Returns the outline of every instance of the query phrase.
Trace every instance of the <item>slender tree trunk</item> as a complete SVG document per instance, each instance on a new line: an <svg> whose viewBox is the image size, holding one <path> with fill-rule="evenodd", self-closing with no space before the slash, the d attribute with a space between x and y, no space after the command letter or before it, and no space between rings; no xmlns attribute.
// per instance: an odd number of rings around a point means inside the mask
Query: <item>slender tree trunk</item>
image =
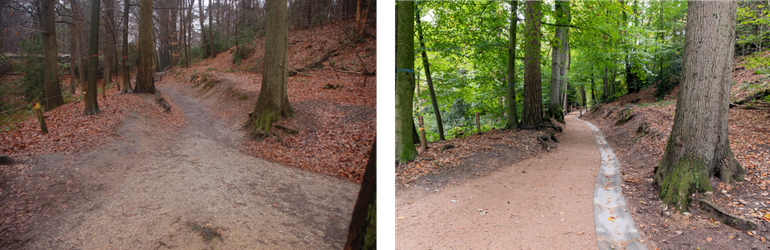
<svg viewBox="0 0 770 250"><path fill-rule="evenodd" d="M581 103L581 104L583 107L587 107L586 100L586 92L584 88L584 85L580 85Z"/></svg>
<svg viewBox="0 0 770 250"><path fill-rule="evenodd" d="M272 125L282 117L291 117L294 112L288 100L287 89L287 51L288 29L287 9L286 2L281 0L267 0L266 4L267 14L267 18L266 23L267 31L265 43L265 55L264 57L262 85L257 102L253 111L249 116L246 126L254 138L267 136Z"/></svg>
<svg viewBox="0 0 770 250"><path fill-rule="evenodd" d="M153 0L140 0L139 38L138 69L134 93L155 93L156 91L154 83L154 65L157 59L154 47L153 22L153 8Z"/></svg>
<svg viewBox="0 0 770 250"><path fill-rule="evenodd" d="M515 54L516 43L517 23L518 19L517 14L518 4L518 0L510 0L511 8L511 19L509 33L508 61L507 70L507 89L508 111L508 119L505 128L510 129L518 129L519 127L518 117L517 113L516 92Z"/></svg>
<svg viewBox="0 0 770 250"><path fill-rule="evenodd" d="M602 79L603 81L604 87L603 85L604 91L603 95L604 97L602 101L605 102L609 102L611 94L608 69L608 66L605 65L604 68L604 74Z"/></svg>
<svg viewBox="0 0 770 250"><path fill-rule="evenodd" d="M125 0L124 3L123 21L124 25L123 38L122 61L123 67L123 87L120 94L130 93L134 92L133 91L130 81L130 70L128 64L128 50L129 46L128 41L128 24L129 4L129 0Z"/></svg>
<svg viewBox="0 0 770 250"><path fill-rule="evenodd" d="M212 58L216 58L217 54L215 50L214 44L213 33L213 23L212 18L213 20L212 6L212 2L213 1L209 0L209 37L211 54Z"/></svg>
<svg viewBox="0 0 770 250"><path fill-rule="evenodd" d="M97 86L98 66L99 24L100 0L92 0L90 36L89 41L89 53L88 60L89 58L88 81L87 88L84 94L84 102L85 104L84 115L92 115L101 113L98 107L97 98Z"/></svg>
<svg viewBox="0 0 770 250"><path fill-rule="evenodd" d="M106 88L107 84L112 82L112 72L114 51L115 47L114 32L115 28L114 21L114 0L104 0L105 8L105 32L106 34L105 39L105 43L106 47L103 49L104 55L104 79L102 89L103 98L106 98ZM115 64L116 69L118 64Z"/></svg>
<svg viewBox="0 0 770 250"><path fill-rule="evenodd" d="M71 78L69 90L72 95L76 94L75 93L76 83L82 84L83 83L76 80L75 70L80 63L79 62L81 59L80 46L79 36L77 35L80 31L78 29L78 21L74 17L76 16L74 13L75 4L77 4L74 0L70 0L71 8L73 9L73 18L71 18L72 24L70 33L71 53Z"/></svg>
<svg viewBox="0 0 770 250"><path fill-rule="evenodd" d="M345 250L372 249L376 249L376 157L376 139L373 143L371 151L363 178L362 184L353 211L347 242L344 248Z"/></svg>
<svg viewBox="0 0 770 250"><path fill-rule="evenodd" d="M525 41L525 72L523 100L523 111L522 115L521 128L528 129L535 129L543 124L543 115L541 83L541 70L540 61L541 55L540 50L541 28L541 21L542 17L540 1L527 1L525 15L526 20Z"/></svg>
<svg viewBox="0 0 770 250"><path fill-rule="evenodd" d="M404 164L414 159L418 154L414 145L414 133L415 131L412 108L415 85L414 58L414 44L413 40L414 32L414 2L410 1L401 1L396 3L396 23L396 110L396 159L399 164Z"/></svg>
<svg viewBox="0 0 770 250"><path fill-rule="evenodd" d="M61 91L58 74L58 49L56 35L55 4L58 2L54 0L43 0L40 2L41 6L40 18L43 31L42 37L43 37L44 66L45 100L45 111L52 110L64 103Z"/></svg>
<svg viewBox="0 0 770 250"><path fill-rule="evenodd" d="M595 85L594 72L593 74L594 69L592 65L591 74L590 83L592 98L592 103L595 104L599 102L597 99L598 99L595 89Z"/></svg>
<svg viewBox="0 0 770 250"><path fill-rule="evenodd" d="M423 63L425 71L427 83L432 104L436 118L439 136L439 140L441 141L445 140L444 133L443 125L440 112L439 106L437 102L430 71L430 67L424 42L422 31L420 18L419 13L419 8L415 10L416 16L416 22L418 26L418 33L420 44L422 50L421 54L423 59Z"/></svg>
<svg viewBox="0 0 770 250"><path fill-rule="evenodd" d="M736 19L736 1L690 1L688 4L682 79L673 126L664 155L655 174L655 179L660 188L659 197L667 204L675 206L678 211L687 211L692 192L704 192L712 190L709 178L716 176L725 183L743 180L744 168L739 164L730 148L728 134L729 106Z"/></svg>

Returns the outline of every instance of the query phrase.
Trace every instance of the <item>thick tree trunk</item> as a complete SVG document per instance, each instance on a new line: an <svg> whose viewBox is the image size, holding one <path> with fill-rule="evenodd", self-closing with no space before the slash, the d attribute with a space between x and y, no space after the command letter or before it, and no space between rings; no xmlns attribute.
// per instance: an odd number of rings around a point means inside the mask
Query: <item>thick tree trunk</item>
<svg viewBox="0 0 770 250"><path fill-rule="evenodd" d="M122 61L123 67L123 87L120 94L130 93L134 92L133 91L130 81L130 71L128 65L128 24L129 4L129 0L125 0L124 3L123 21L124 25L123 38Z"/></svg>
<svg viewBox="0 0 770 250"><path fill-rule="evenodd" d="M89 44L89 56L88 83L84 95L84 102L85 104L84 115L92 115L101 113L98 107L97 98L97 86L98 66L99 24L100 0L92 0L91 18L91 22Z"/></svg>
<svg viewBox="0 0 770 250"><path fill-rule="evenodd" d="M202 6L202 2L205 0L198 0L199 10L199 18L201 30L201 39L202 43L201 44L201 48L204 52L204 54L203 58L206 58L210 56L210 51L206 48L205 47L207 43L207 36L204 27L204 17L205 19L204 12Z"/></svg>
<svg viewBox="0 0 770 250"><path fill-rule="evenodd" d="M690 1L688 5L685 41L685 51L683 57L682 81L678 99L674 122L664 155L655 174L655 179L660 188L659 197L667 204L675 206L676 210L687 211L692 192L704 192L712 190L709 178L717 176L725 183L742 180L745 170L737 161L730 148L728 134L728 119L730 92L732 77L733 49L736 19L736 3L732 1Z"/></svg>
<svg viewBox="0 0 770 250"><path fill-rule="evenodd" d="M373 143L371 151L365 171L361 187L353 211L347 242L344 248L345 250L376 249L376 157L376 139Z"/></svg>
<svg viewBox="0 0 770 250"><path fill-rule="evenodd" d="M518 117L517 113L516 92L515 54L517 26L518 16L517 18L518 0L514 0L510 1L511 7L511 19L509 33L508 61L507 70L507 85L508 115L508 120L505 127L507 129L518 129L519 127Z"/></svg>
<svg viewBox="0 0 770 250"><path fill-rule="evenodd" d="M61 91L58 74L58 49L56 35L55 4L58 2L54 0L43 0L40 2L41 6L41 11L40 15L41 19L41 25L44 32L42 33L43 41L44 62L45 104L45 111L52 110L64 103Z"/></svg>
<svg viewBox="0 0 770 250"><path fill-rule="evenodd" d="M444 133L443 125L440 112L439 105L438 105L433 85L427 53L425 50L424 38L423 37L420 18L419 13L419 7L416 12L416 22L418 26L418 33L420 44L422 50L421 54L423 59L423 63L425 71L427 83L429 89L429 93L436 118L439 136L439 140L441 141L445 140Z"/></svg>
<svg viewBox="0 0 770 250"><path fill-rule="evenodd" d="M552 44L552 60L550 81L549 106L547 112L547 117L554 119L564 124L561 105L561 93L562 85L561 76L562 68L566 68L564 52L564 43L566 27L556 26L555 29L555 37L558 42ZM557 24L564 25L564 20L562 16L564 15L564 1L555 1L555 13L557 17Z"/></svg>
<svg viewBox="0 0 770 250"><path fill-rule="evenodd" d="M357 34L359 37L363 37L365 28L366 21L368 17L370 2L369 0L357 0L356 17L356 28ZM419 18L418 21L419 23Z"/></svg>
<svg viewBox="0 0 770 250"><path fill-rule="evenodd" d="M140 0L139 40L138 48L139 52L138 59L138 67L134 93L155 93L156 91L154 83L154 65L157 59L154 48L153 21L153 8L153 0Z"/></svg>
<svg viewBox="0 0 770 250"><path fill-rule="evenodd" d="M260 92L254 110L249 116L246 126L253 138L263 137L268 134L273 123L277 121L282 117L291 117L294 112L288 100L287 89L287 76L286 72L287 64L287 39L288 41L287 9L286 2L281 0L267 0L266 4L267 14L267 18L266 23L267 31L265 43L265 51L262 84Z"/></svg>
<svg viewBox="0 0 770 250"><path fill-rule="evenodd" d="M401 164L406 163L414 159L418 154L414 145L414 139L413 134L415 130L413 116L412 108L415 86L414 57L414 44L413 40L414 32L414 2L410 1L397 2L396 35L396 117L396 161Z"/></svg>
<svg viewBox="0 0 770 250"><path fill-rule="evenodd" d="M537 129L543 122L542 92L541 87L541 70L540 61L541 55L540 51L541 27L541 21L542 17L540 1L527 1L525 15L526 24L525 35L525 56L524 60L525 66L524 78L523 110L521 124L521 128L526 129Z"/></svg>
<svg viewBox="0 0 770 250"><path fill-rule="evenodd" d="M214 44L213 33L213 23L212 2L213 1L209 0L209 31L208 29L209 35L209 42L211 54L212 58L216 58L217 54L215 50Z"/></svg>

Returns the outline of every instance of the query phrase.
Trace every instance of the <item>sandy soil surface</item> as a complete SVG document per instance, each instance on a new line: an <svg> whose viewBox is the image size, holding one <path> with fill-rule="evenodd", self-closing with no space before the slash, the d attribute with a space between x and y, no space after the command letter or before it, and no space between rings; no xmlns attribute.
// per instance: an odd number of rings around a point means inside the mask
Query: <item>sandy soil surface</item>
<svg viewBox="0 0 770 250"><path fill-rule="evenodd" d="M567 124L559 140L558 147L550 152L502 168L483 177L458 183L451 183L440 189L428 188L414 185L404 190L396 190L396 249L596 249L596 239L593 219L592 200L594 182L600 162L600 157L591 131L584 123L574 120L572 114L565 118Z"/></svg>
<svg viewBox="0 0 770 250"><path fill-rule="evenodd" d="M116 131L119 139L97 149L69 155L54 154L38 156L18 167L30 167L26 172L30 179L24 186L26 197L36 197L30 200L31 211L35 211L29 222L32 228L17 246L29 249L236 249L254 248L265 249L340 249L344 245L354 203L360 186L347 181L269 162L242 153L236 148L246 133L226 121L216 118L209 107L182 89L160 86L160 90L172 106L172 112L182 113L188 124L178 129L162 129L163 123L140 113L133 112ZM144 95L143 100L154 103L154 96Z"/></svg>

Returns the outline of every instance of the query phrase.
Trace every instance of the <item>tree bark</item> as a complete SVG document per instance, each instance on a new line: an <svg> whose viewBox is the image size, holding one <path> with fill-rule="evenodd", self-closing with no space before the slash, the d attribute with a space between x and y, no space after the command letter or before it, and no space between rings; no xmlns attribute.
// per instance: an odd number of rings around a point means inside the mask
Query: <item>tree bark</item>
<svg viewBox="0 0 770 250"><path fill-rule="evenodd" d="M680 211L687 211L692 192L704 192L712 190L709 178L717 176L724 182L742 181L745 170L738 162L730 148L728 134L730 87L732 79L733 48L735 35L736 13L736 1L690 1L688 4L682 79L673 126L664 155L655 174L655 180L660 188L659 196L665 203L673 206Z"/></svg>
<svg viewBox="0 0 770 250"><path fill-rule="evenodd" d="M523 100L523 111L522 115L521 128L526 129L537 129L543 122L543 111L542 102L540 54L541 24L542 15L541 10L541 1L527 1L525 15L526 22L525 39L525 72Z"/></svg>
<svg viewBox="0 0 770 250"><path fill-rule="evenodd" d="M153 21L153 0L140 0L139 39L138 68L134 93L155 93L156 91L154 83L154 65L157 59L154 48Z"/></svg>
<svg viewBox="0 0 770 250"><path fill-rule="evenodd" d="M441 141L445 140L444 133L443 125L440 112L439 106L437 102L432 80L429 63L425 46L424 41L421 25L419 10L419 8L415 9L416 17L416 22L418 26L418 33L423 61L429 92L433 107L436 118L439 136L439 140Z"/></svg>
<svg viewBox="0 0 770 250"><path fill-rule="evenodd" d="M264 137L268 134L273 123L277 121L282 117L291 117L294 112L288 100L287 89L287 39L288 41L287 9L286 2L281 0L267 0L266 4L267 14L266 27L265 54L264 59L262 85L254 110L249 116L246 126L253 138Z"/></svg>
<svg viewBox="0 0 770 250"><path fill-rule="evenodd" d="M415 131L412 108L415 86L414 59L414 44L413 40L414 32L414 2L410 1L401 1L396 3L396 23L396 110L396 159L399 164L404 164L414 159L418 154L414 145L414 139L413 134Z"/></svg>
<svg viewBox="0 0 770 250"><path fill-rule="evenodd" d="M376 138L373 143L371 151L363 178L362 184L353 211L347 242L344 248L345 250L376 249Z"/></svg>
<svg viewBox="0 0 770 250"><path fill-rule="evenodd" d="M371 4L369 0L357 0L356 19L356 26L357 36L359 37L363 37L365 29L365 26L367 18L368 18L369 8ZM419 23L419 19L418 17L418 21Z"/></svg>
<svg viewBox="0 0 770 250"><path fill-rule="evenodd" d="M198 0L199 10L199 18L201 30L201 42L202 40L201 46L204 53L203 59L209 57L210 53L205 47L207 43L207 36L204 27L204 17L205 19L204 12L202 6L202 4L203 0Z"/></svg>
<svg viewBox="0 0 770 250"><path fill-rule="evenodd" d="M508 61L507 70L507 89L508 111L508 120L505 127L507 129L518 129L519 127L516 98L516 90L515 86L516 82L515 63L516 36L517 30L517 23L518 19L517 14L518 4L518 0L511 0L511 19L509 33Z"/></svg>
<svg viewBox="0 0 770 250"><path fill-rule="evenodd" d="M84 100L85 106L84 115L92 115L101 113L98 107L97 98L97 87L98 65L99 22L100 2L99 0L92 0L90 36L89 41L89 53L88 57L89 61L88 78L88 82L86 90L84 94Z"/></svg>
<svg viewBox="0 0 770 250"><path fill-rule="evenodd" d="M561 102L562 91L563 85L562 72L566 72L566 55L568 48L566 47L568 43L566 35L568 28L563 26L555 26L555 37L558 41L552 45L552 63L550 81L550 90L549 107L547 112L547 116L556 120L564 124L563 112ZM555 1L556 24L563 25L568 24L567 18L569 2L565 1Z"/></svg>
<svg viewBox="0 0 770 250"><path fill-rule="evenodd" d="M130 93L134 92L133 91L130 81L130 70L128 66L128 24L129 4L129 0L125 0L124 3L123 21L124 25L123 38L122 59L123 69L123 87L120 94Z"/></svg>
<svg viewBox="0 0 770 250"><path fill-rule="evenodd" d="M213 23L212 2L213 1L209 0L209 41L210 49L212 58L216 58L217 54L215 50L214 44L213 33Z"/></svg>
<svg viewBox="0 0 770 250"><path fill-rule="evenodd" d="M44 58L44 70L45 110L47 111L52 110L64 103L58 76L58 50L56 34L55 5L58 2L54 0L43 0L40 2L41 6L40 18L41 20L41 25L44 32L42 34Z"/></svg>

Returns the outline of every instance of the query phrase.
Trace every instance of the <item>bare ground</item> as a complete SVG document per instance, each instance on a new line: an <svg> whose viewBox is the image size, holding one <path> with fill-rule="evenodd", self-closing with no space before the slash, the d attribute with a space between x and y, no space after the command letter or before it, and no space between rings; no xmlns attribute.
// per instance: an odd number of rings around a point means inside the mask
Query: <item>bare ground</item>
<svg viewBox="0 0 770 250"><path fill-rule="evenodd" d="M438 187L434 184L418 182L396 192L396 249L593 249L597 247L593 220L592 199L594 181L601 160L591 131L584 123L572 119L573 115L564 118L567 122L564 131L559 137L558 147L549 153L542 153L534 157L519 161L520 157L529 153L513 157L507 162L499 162L501 166L490 169L497 169L475 179L465 179L463 175L456 176L456 182L447 182L446 186Z"/></svg>
<svg viewBox="0 0 770 250"><path fill-rule="evenodd" d="M25 207L18 216L27 230L19 230L18 224L0 227L0 231L16 231L14 240L3 244L3 249L116 249L120 248L145 249L238 249L247 248L274 249L339 249L344 245L348 225L359 186L347 181L266 161L241 153L237 148L245 134L236 126L215 116L210 107L181 88L159 87L163 94L172 104L172 113L182 114L188 125L170 129L154 115L132 112L115 131L117 139L106 145L70 154L50 154L32 157L11 167L19 169L18 176L5 176L0 189L4 196L4 206L11 204ZM154 102L154 96L141 95L146 102ZM11 196L7 191L12 188L16 190Z"/></svg>

